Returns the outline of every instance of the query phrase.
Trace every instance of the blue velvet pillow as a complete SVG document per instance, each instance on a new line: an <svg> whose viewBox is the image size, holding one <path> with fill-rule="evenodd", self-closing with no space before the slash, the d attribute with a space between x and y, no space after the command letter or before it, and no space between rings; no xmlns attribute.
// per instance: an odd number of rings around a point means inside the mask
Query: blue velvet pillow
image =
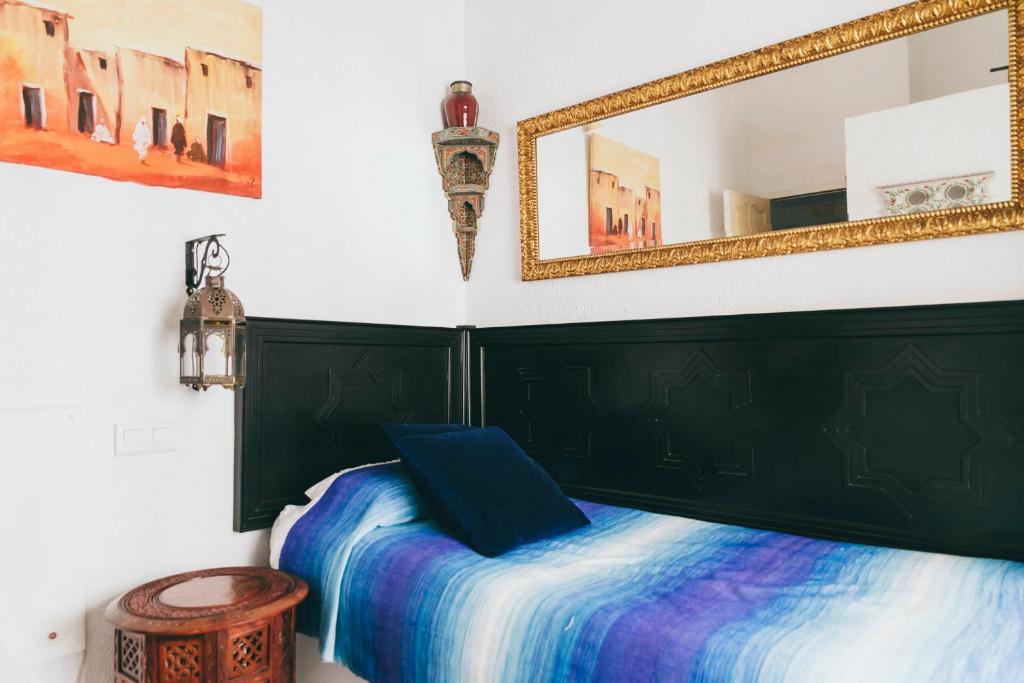
<svg viewBox="0 0 1024 683"><path fill-rule="evenodd" d="M403 437L438 434L448 432L474 430L478 428L468 425L444 423L381 423L380 427L392 440Z"/></svg>
<svg viewBox="0 0 1024 683"><path fill-rule="evenodd" d="M435 509L438 519L473 549L485 556L494 557L524 544L556 536L589 524L589 519L562 492L545 470L522 451L501 428L489 427L436 434L395 438L395 443L413 480Z"/></svg>
<svg viewBox="0 0 1024 683"><path fill-rule="evenodd" d="M376 432L373 436L371 449L383 459L391 460L398 459L401 455L394 444L394 439L401 437L443 433L443 432L475 429L475 427L459 424L437 423L381 423L375 426Z"/></svg>

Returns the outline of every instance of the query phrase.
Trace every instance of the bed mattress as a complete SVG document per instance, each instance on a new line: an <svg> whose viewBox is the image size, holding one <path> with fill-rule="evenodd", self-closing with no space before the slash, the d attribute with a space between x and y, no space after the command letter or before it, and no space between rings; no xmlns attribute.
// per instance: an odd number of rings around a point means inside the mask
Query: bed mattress
<svg viewBox="0 0 1024 683"><path fill-rule="evenodd" d="M558 538L526 545L498 558L481 557L437 526L398 462L346 472L311 490L311 504L284 511L272 534L272 562L310 582L310 598L300 607L299 630L319 639L323 659L342 663L370 681L610 681L1024 681L1024 565L1008 561L951 556L845 543L717 524L577 500L593 524Z"/></svg>

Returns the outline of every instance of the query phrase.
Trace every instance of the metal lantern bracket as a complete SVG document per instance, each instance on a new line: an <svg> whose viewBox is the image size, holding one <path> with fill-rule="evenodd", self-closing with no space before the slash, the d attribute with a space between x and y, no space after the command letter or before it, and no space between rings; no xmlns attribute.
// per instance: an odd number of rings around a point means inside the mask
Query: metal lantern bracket
<svg viewBox="0 0 1024 683"><path fill-rule="evenodd" d="M185 282L187 294L191 295L200 285L208 270L215 269L221 276L227 270L230 264L230 255L227 250L220 242L218 238L225 237L227 234L214 234L190 240L185 243ZM199 252L200 247L205 244L200 258ZM221 266L221 258L226 259ZM210 259L215 260L211 265Z"/></svg>

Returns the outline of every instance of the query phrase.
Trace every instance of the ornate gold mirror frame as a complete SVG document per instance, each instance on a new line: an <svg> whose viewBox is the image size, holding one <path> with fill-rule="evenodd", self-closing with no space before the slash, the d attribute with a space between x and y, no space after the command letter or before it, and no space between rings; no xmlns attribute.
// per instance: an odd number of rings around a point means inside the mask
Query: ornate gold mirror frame
<svg viewBox="0 0 1024 683"><path fill-rule="evenodd" d="M518 136L522 280L533 280L750 258L1012 230L1024 228L1024 207L1022 203L1021 134L1019 102L1021 87L1020 65L1024 43L1024 0L920 0L902 6L538 116L518 122ZM539 137L825 58L1002 9L1009 10L1010 156L1012 200L976 207L947 209L925 213L868 219L734 237L726 237L632 250L541 260L539 256L537 165L537 141Z"/></svg>

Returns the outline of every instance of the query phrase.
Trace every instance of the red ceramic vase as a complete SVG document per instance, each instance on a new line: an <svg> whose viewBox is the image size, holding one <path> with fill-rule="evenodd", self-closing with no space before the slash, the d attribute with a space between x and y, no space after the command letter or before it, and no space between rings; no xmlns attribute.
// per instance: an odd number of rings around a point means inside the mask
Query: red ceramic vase
<svg viewBox="0 0 1024 683"><path fill-rule="evenodd" d="M455 81L450 84L450 94L443 100L444 123L447 128L460 127L471 127L476 125L478 113L478 103L472 92L472 84L467 81Z"/></svg>

